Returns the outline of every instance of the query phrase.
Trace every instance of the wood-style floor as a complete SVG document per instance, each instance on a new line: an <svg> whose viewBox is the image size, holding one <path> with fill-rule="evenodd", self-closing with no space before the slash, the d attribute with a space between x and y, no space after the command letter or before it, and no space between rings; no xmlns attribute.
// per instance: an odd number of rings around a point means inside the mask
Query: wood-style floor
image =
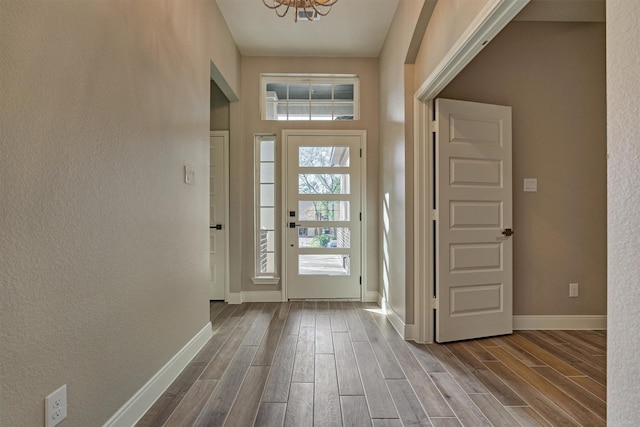
<svg viewBox="0 0 640 427"><path fill-rule="evenodd" d="M214 336L141 420L137 426L383 426L432 425L437 427L460 426L558 426L563 425L604 426L606 417L606 336L604 331L522 331L512 335L440 345L436 344L420 345L402 340L375 305L346 302L249 303L234 305L213 302L210 307Z"/></svg>

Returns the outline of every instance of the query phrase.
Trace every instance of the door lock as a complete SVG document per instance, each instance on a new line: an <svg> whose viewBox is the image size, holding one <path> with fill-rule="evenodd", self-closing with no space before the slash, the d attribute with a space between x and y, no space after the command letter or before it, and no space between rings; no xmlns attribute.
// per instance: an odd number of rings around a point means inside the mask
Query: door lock
<svg viewBox="0 0 640 427"><path fill-rule="evenodd" d="M510 228L508 228L504 230L501 233L507 237L509 237L513 235L514 233L512 229Z"/></svg>

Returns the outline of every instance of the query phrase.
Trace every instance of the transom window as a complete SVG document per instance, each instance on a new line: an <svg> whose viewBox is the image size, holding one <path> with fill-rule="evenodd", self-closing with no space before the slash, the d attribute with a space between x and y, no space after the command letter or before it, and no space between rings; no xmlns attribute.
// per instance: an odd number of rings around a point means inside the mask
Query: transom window
<svg viewBox="0 0 640 427"><path fill-rule="evenodd" d="M356 75L277 75L263 74L261 78L262 96L262 120L358 120L359 116L359 81Z"/></svg>

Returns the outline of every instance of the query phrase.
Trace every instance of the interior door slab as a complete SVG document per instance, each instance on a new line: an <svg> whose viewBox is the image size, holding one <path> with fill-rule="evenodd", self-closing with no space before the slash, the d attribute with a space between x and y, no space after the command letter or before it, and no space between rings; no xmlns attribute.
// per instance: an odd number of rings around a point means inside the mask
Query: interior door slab
<svg viewBox="0 0 640 427"><path fill-rule="evenodd" d="M442 99L436 99L437 128L436 135L436 165L438 223L436 237L436 290L438 305L436 312L436 341L443 342L507 334L512 332L512 224L511 107Z"/></svg>

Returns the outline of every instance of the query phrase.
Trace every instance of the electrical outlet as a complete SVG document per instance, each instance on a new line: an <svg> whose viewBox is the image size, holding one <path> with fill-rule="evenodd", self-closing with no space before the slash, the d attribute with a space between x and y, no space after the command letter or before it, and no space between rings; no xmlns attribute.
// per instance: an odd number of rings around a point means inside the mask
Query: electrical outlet
<svg viewBox="0 0 640 427"><path fill-rule="evenodd" d="M577 283L570 283L569 286L569 296L572 297L579 297L579 284Z"/></svg>
<svg viewBox="0 0 640 427"><path fill-rule="evenodd" d="M45 402L45 427L53 427L59 424L67 415L67 393L66 384L46 397Z"/></svg>

